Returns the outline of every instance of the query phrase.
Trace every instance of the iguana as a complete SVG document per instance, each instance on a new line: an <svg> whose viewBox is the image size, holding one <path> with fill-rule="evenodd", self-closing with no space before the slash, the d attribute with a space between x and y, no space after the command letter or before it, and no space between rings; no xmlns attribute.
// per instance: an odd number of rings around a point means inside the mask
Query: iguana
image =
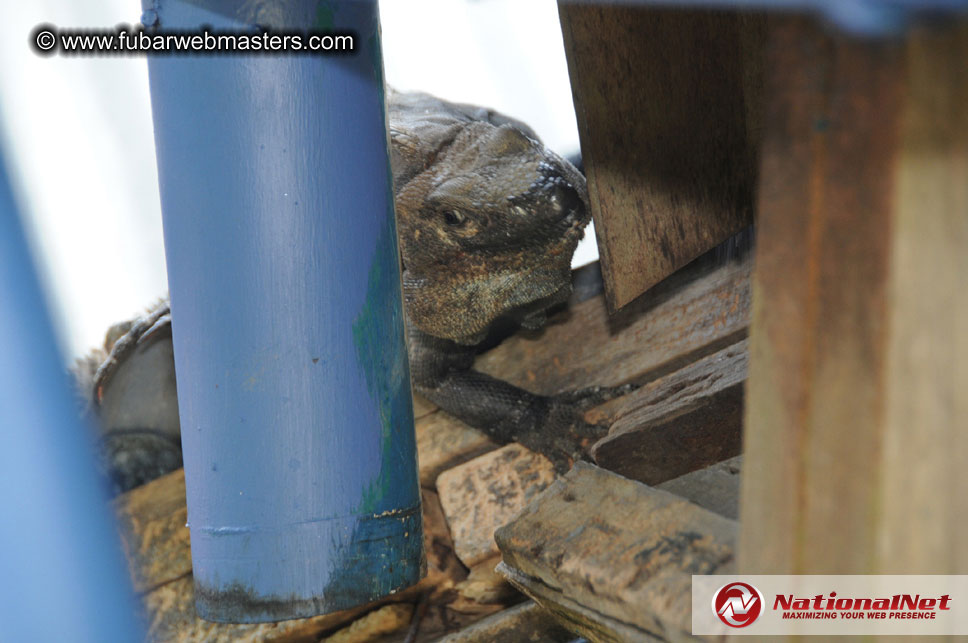
<svg viewBox="0 0 968 643"><path fill-rule="evenodd" d="M603 434L604 427L589 425L582 418L581 409L623 390L590 389L549 397L534 394L472 369L478 347L498 321L534 329L543 325L548 309L567 300L571 290L570 260L590 217L584 176L570 163L545 147L527 125L490 109L448 102L423 93L388 92L388 118L411 369L414 388L440 407L500 442L517 441L549 457L560 471L568 467L588 439ZM125 383L129 417L132 403L155 415L144 423L165 426L105 426L105 465L119 489L129 488L178 465L177 418L165 404L176 405L173 364L161 380L141 389L142 402L133 391L139 386ZM88 383L95 408L109 402L115 407L127 405L118 393L104 400L111 380L134 351L144 351L156 339L170 337L170 315L165 301L144 317L112 331L107 356ZM153 371L156 381L170 356L170 348L153 358L156 363L140 370Z"/></svg>

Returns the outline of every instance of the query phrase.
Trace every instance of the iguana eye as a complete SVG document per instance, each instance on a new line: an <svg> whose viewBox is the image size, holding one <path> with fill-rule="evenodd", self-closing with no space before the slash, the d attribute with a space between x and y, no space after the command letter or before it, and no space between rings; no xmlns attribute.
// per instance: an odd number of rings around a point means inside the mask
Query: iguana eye
<svg viewBox="0 0 968 643"><path fill-rule="evenodd" d="M443 213L444 219L447 224L453 226L461 225L465 221L465 217L460 211L454 210L448 210Z"/></svg>

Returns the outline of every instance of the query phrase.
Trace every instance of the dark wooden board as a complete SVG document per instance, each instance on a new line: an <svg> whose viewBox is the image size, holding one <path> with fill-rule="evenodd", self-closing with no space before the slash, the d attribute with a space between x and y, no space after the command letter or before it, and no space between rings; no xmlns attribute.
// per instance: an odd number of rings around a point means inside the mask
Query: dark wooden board
<svg viewBox="0 0 968 643"><path fill-rule="evenodd" d="M590 452L598 465L632 479L655 485L735 456L741 452L744 388L747 374L748 342L743 340L644 386L620 401L624 406L607 436L593 446Z"/></svg>
<svg viewBox="0 0 968 643"><path fill-rule="evenodd" d="M690 10L562 1L559 10L589 190L609 306L613 311L627 304L679 268L752 222L757 167L763 16L757 13L704 10Z"/></svg>

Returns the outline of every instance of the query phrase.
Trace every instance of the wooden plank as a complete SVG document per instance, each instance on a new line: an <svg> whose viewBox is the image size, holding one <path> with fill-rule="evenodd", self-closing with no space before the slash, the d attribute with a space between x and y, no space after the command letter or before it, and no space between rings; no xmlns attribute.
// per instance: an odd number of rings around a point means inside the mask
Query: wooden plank
<svg viewBox="0 0 968 643"><path fill-rule="evenodd" d="M917 29L905 40L857 40L835 35L806 19L786 18L775 22L768 54L770 65L760 200L754 313L742 488L743 522L741 568L744 573L947 574L968 572L968 552L961 537L968 529L968 472L962 463L968 448L968 298L968 65L968 23L964 19Z"/></svg>
<svg viewBox="0 0 968 643"><path fill-rule="evenodd" d="M625 643L631 641L639 643L665 643L667 640L586 607L564 594L556 588L548 586L538 579L521 573L502 562L497 570L506 575L508 580L552 616L564 627L570 630L576 635L594 643Z"/></svg>
<svg viewBox="0 0 968 643"><path fill-rule="evenodd" d="M512 443L445 472L438 478L437 487L440 499L454 542L455 553L466 566L471 567L499 553L492 534L553 482L556 476L553 465L543 456L516 443Z"/></svg>
<svg viewBox="0 0 968 643"><path fill-rule="evenodd" d="M610 310L620 308L699 255L751 224L756 181L763 15L748 12L643 8L586 3L558 2L594 221Z"/></svg>
<svg viewBox="0 0 968 643"><path fill-rule="evenodd" d="M484 619L458 632L441 639L439 643L518 643L525 641L532 643L566 643L574 640L574 636L556 623L548 612L530 600L519 605L497 613Z"/></svg>
<svg viewBox="0 0 968 643"><path fill-rule="evenodd" d="M738 455L741 451L744 387L747 374L748 342L744 340L666 376L653 381L622 399L623 406L608 435L592 446L591 454L598 465L644 483L655 485Z"/></svg>
<svg viewBox="0 0 968 643"><path fill-rule="evenodd" d="M432 587L432 599L440 599L442 593L451 591L455 586L467 578L468 573L454 553L454 546L438 495L433 490L421 489L423 513L424 546L427 563L427 583Z"/></svg>
<svg viewBox="0 0 968 643"><path fill-rule="evenodd" d="M750 255L722 263L702 260L671 277L611 317L601 296L577 304L552 319L542 331L519 333L477 359L475 368L537 393L550 394L597 384L611 386L632 382L643 383L682 367L705 355L730 345L746 336L749 324L751 303L749 281L752 263Z"/></svg>
<svg viewBox="0 0 968 643"><path fill-rule="evenodd" d="M369 613L333 634L320 639L318 643L368 643L396 633L402 634L408 629L414 612L414 606L409 604L392 604L384 606Z"/></svg>
<svg viewBox="0 0 968 643"><path fill-rule="evenodd" d="M115 499L113 506L119 525L124 550L135 591L140 593L150 591L166 583L190 574L192 568L189 531L186 525L187 521L184 470L179 469L148 484L137 488Z"/></svg>
<svg viewBox="0 0 968 643"><path fill-rule="evenodd" d="M420 483L422 487L433 488L439 475L449 469L497 448L497 444L490 440L486 434L471 427L440 409L416 420L415 426L417 445Z"/></svg>
<svg viewBox="0 0 968 643"><path fill-rule="evenodd" d="M466 627L491 615L503 611L505 606L498 604L482 605L468 602L461 597L447 604L429 604L420 622L416 643L425 643L436 642L442 637L462 630ZM394 640L389 641L380 641L380 643L400 643L401 639Z"/></svg>
<svg viewBox="0 0 968 643"><path fill-rule="evenodd" d="M738 456L706 468L692 472L660 484L656 488L674 494L717 514L735 520L739 518L739 502L742 456Z"/></svg>
<svg viewBox="0 0 968 643"><path fill-rule="evenodd" d="M512 582L544 605L557 604L562 612L574 615L597 633L596 640L637 640L650 635L667 640L685 638L691 630L691 574L731 574L737 524L673 495L630 480L580 461L508 524L494 533ZM637 635L629 639L612 627L616 623ZM551 590L539 596L535 587Z"/></svg>
<svg viewBox="0 0 968 643"><path fill-rule="evenodd" d="M521 601L521 595L507 581L504 576L496 571L496 567L501 561L500 555L496 553L494 557L475 564L470 570L466 579L457 584L455 588L460 596L467 600L483 605L494 604L509 605Z"/></svg>

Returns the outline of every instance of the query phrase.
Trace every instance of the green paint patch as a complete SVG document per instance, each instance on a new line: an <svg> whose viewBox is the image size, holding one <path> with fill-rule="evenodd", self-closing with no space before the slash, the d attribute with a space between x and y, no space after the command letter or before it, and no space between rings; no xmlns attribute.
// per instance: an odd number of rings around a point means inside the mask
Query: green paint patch
<svg viewBox="0 0 968 643"><path fill-rule="evenodd" d="M415 480L415 453L407 454L415 450L412 427L413 417L409 370L403 333L403 318L395 227L393 223L392 192L388 197L391 208L387 215L369 271L366 299L353 324L354 343L369 392L378 405L382 432L381 442L382 458L380 472L364 491L360 512L375 513L394 506L385 504L390 497L406 502L417 494L416 489L409 491Z"/></svg>

